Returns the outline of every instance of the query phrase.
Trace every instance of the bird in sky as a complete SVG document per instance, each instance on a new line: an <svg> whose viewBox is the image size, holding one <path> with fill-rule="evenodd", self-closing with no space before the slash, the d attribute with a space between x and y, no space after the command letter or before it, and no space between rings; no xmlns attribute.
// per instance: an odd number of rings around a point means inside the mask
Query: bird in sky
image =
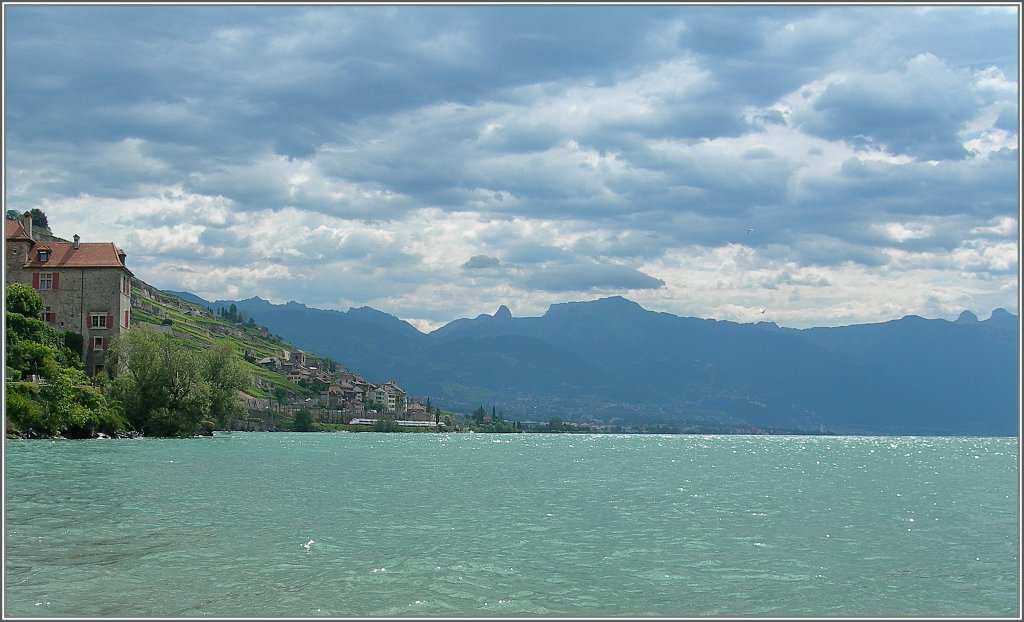
<svg viewBox="0 0 1024 622"><path fill-rule="evenodd" d="M749 234L753 232L754 230L754 228L748 228L747 230L747 234Z"/></svg>

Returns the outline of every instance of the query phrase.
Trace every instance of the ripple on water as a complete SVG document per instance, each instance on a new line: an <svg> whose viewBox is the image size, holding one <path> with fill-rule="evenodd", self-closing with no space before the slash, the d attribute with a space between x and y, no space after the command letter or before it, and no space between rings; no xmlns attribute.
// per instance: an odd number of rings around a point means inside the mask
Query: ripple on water
<svg viewBox="0 0 1024 622"><path fill-rule="evenodd" d="M94 443L9 443L6 447L7 531L5 541L6 615L126 617L388 617L617 616L682 617L755 615L844 616L1010 616L1017 614L1017 439L894 439L815 437L641 436L473 435L311 435L236 433L227 442L149 441ZM297 546L311 537L316 544L307 552Z"/></svg>

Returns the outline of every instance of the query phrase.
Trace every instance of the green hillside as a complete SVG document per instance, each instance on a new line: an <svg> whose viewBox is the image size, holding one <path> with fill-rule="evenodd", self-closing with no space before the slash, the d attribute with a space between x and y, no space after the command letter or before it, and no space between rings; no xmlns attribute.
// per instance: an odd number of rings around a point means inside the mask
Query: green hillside
<svg viewBox="0 0 1024 622"><path fill-rule="evenodd" d="M256 362L267 357L281 357L284 351L298 351L298 347L263 329L253 321L243 317L243 322L233 322L202 306L161 291L137 279L133 279L132 298L132 324L150 323L195 348L206 349L218 342L229 342L244 361L246 369L255 380L244 392L254 398L272 398L282 400L290 400L317 395L319 391L290 381L284 374L260 367ZM307 351L306 356L314 367L320 356Z"/></svg>

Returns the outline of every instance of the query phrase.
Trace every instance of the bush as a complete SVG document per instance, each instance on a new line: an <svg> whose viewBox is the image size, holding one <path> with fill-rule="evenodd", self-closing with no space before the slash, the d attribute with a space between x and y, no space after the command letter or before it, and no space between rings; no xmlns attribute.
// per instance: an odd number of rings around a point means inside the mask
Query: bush
<svg viewBox="0 0 1024 622"><path fill-rule="evenodd" d="M64 367L83 368L81 357L81 335L69 334L56 329L44 322L14 313L6 312L7 323L6 332L7 358L6 365L24 373L48 373L41 369L31 370L30 366L34 363L38 368L46 358ZM77 348L68 346L78 343Z"/></svg>
<svg viewBox="0 0 1024 622"><path fill-rule="evenodd" d="M24 383L8 383L5 399L5 405L8 431L20 432L30 428L41 429L43 416L43 406L32 396L34 387L30 385L26 387Z"/></svg>
<svg viewBox="0 0 1024 622"><path fill-rule="evenodd" d="M309 432L314 430L311 413L303 408L296 413L293 426L293 431L305 432Z"/></svg>
<svg viewBox="0 0 1024 622"><path fill-rule="evenodd" d="M394 420L388 419L378 419L373 427L373 431L378 432L400 432L401 430L400 426Z"/></svg>

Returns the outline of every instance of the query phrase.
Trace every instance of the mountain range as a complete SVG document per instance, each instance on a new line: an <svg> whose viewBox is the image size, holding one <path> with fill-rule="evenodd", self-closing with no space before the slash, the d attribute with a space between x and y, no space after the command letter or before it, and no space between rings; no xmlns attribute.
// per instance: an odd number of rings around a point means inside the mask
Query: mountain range
<svg viewBox="0 0 1024 622"><path fill-rule="evenodd" d="M342 311L314 309L296 302L278 305L259 298L208 301L187 292L166 292L215 310L234 304L239 311L300 347L327 356L366 378L394 379L413 396L427 397L454 410L496 405L509 418L544 421L555 415L566 419L677 425L700 424L746 425L771 430L865 434L1017 435L1019 427L1019 318L999 308L984 322L966 311L955 321L910 316L887 322L828 328L793 329L766 322L751 324L684 317L648 310L622 297L551 305L543 316L515 318L504 305L493 314L457 320L427 334L391 315L365 306Z"/></svg>

